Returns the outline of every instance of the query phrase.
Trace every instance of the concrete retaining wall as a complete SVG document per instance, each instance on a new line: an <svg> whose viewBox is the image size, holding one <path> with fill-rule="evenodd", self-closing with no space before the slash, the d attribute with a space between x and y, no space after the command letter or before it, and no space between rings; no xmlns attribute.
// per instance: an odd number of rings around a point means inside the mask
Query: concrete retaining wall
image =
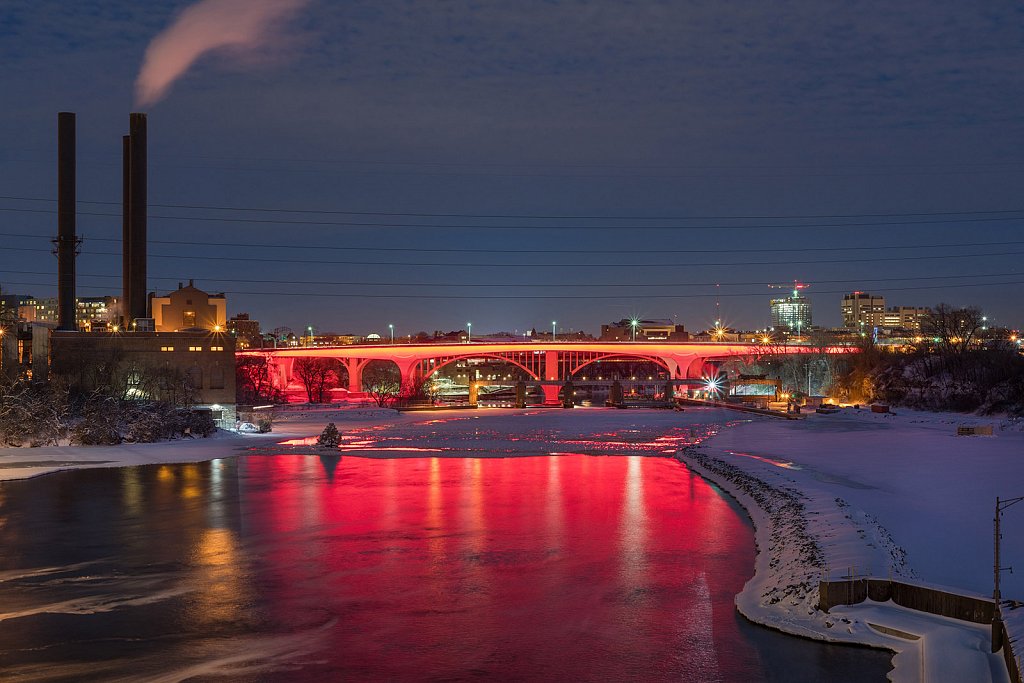
<svg viewBox="0 0 1024 683"><path fill-rule="evenodd" d="M923 612L985 625L992 624L995 606L993 600L969 596L965 596L933 588L920 586L884 579L863 578L844 581L822 581L819 585L819 608L826 612L835 605L851 605L860 603L867 599L879 602L893 601L897 605ZM1011 681L1021 683L1021 672L1014 654L1012 644L1004 623L1002 627L1002 650Z"/></svg>

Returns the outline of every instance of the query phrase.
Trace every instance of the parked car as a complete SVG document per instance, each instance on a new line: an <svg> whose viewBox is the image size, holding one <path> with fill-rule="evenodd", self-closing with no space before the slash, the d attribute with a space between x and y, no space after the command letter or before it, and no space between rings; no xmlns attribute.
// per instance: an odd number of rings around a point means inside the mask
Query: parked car
<svg viewBox="0 0 1024 683"><path fill-rule="evenodd" d="M260 433L260 429L254 424L250 422L243 422L238 425L237 430L240 433Z"/></svg>

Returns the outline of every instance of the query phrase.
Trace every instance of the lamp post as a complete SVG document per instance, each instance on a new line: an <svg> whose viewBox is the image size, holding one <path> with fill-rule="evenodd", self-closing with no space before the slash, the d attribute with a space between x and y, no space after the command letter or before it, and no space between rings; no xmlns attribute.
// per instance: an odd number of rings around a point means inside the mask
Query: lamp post
<svg viewBox="0 0 1024 683"><path fill-rule="evenodd" d="M630 319L630 324L632 337L632 341L635 342L636 340L636 330L640 320L634 319Z"/></svg>
<svg viewBox="0 0 1024 683"><path fill-rule="evenodd" d="M394 325L389 323L388 326L390 331L391 341L392 346L394 343Z"/></svg>
<svg viewBox="0 0 1024 683"><path fill-rule="evenodd" d="M556 321L552 321L552 341L555 341L556 337L556 325L557 325Z"/></svg>
<svg viewBox="0 0 1024 683"><path fill-rule="evenodd" d="M311 347L313 344L313 330L312 326L307 326L307 347Z"/></svg>
<svg viewBox="0 0 1024 683"><path fill-rule="evenodd" d="M467 342L471 342L472 340L472 324L471 322L467 322Z"/></svg>
<svg viewBox="0 0 1024 683"><path fill-rule="evenodd" d="M1001 598L1000 589L1000 573L1009 569L1012 573L1012 567L1000 567L1000 542L1001 536L1000 529L1001 515L1003 510L1019 502L1024 501L1024 496L1016 498L1001 500L997 497L994 521L994 589L993 593L994 609L992 624L992 652L998 652L1002 646L1002 623L1000 607Z"/></svg>

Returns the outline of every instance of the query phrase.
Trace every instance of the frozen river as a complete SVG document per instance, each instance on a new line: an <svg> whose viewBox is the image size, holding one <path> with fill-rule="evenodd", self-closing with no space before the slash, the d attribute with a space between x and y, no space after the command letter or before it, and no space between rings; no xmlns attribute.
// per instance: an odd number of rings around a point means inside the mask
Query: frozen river
<svg viewBox="0 0 1024 683"><path fill-rule="evenodd" d="M656 455L701 437L719 424L679 426L680 418L664 417L665 424L642 431L624 429L590 437L546 427L538 432L551 456L494 457L427 457L412 450L382 452L416 457L373 459L340 455L254 455L190 464L83 470L0 485L0 673L17 680L278 680L470 679L765 681L882 681L890 665L887 653L801 641L751 625L736 613L732 599L753 572L753 532L741 509L679 463ZM439 441L484 456L495 435L474 433L468 424L439 423L450 437ZM357 449L422 447L423 439L409 426L381 443L358 436Z"/></svg>

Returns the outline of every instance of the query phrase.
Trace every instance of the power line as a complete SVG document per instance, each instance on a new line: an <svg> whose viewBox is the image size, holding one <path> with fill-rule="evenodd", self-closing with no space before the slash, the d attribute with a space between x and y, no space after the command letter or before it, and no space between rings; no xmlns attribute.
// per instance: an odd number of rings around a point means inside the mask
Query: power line
<svg viewBox="0 0 1024 683"><path fill-rule="evenodd" d="M563 226L541 225L445 224L388 223L366 222L282 220L217 217L150 215L148 219L229 223L252 225L301 225L325 227L361 227L384 228L523 230L567 231L572 230L736 230L763 229L802 229L901 226L1002 222L1023 220L1024 216L978 218L934 219L919 221L847 222L837 223L722 225L577 225ZM0 207L0 211L45 214L57 214L55 210ZM90 216L123 218L121 213L77 212L78 216Z"/></svg>
<svg viewBox="0 0 1024 683"><path fill-rule="evenodd" d="M886 213L748 215L645 216L641 215L554 215L532 214L492 214L360 211L331 209L303 209L268 207L248 207L182 204L149 203L150 207L183 209L306 214L399 217L440 218L523 219L552 220L654 220L658 221L677 220L782 220L815 219L892 218L984 215L1024 213L1024 209ZM57 199L36 197L0 196L0 199L54 203ZM77 200L84 204L120 206L122 202ZM120 214L87 214L92 215L111 215L120 216Z"/></svg>
<svg viewBox="0 0 1024 683"><path fill-rule="evenodd" d="M653 288L719 286L721 282L631 283L626 284L602 282L592 283L530 283L508 282L504 283L484 282L467 283L347 281L299 280L240 279L209 277L192 278L208 282L307 285L395 287L506 287L526 288L575 287L601 288L610 287L619 289L628 288ZM1023 275L1020 271L989 273L882 278L827 279L807 280L807 284L823 284L927 281L949 279L1012 277ZM766 281L743 281L726 283L726 286L753 286L774 284L776 280ZM114 279L120 280L122 275L78 273L79 277ZM149 276L150 281L182 282L185 278L170 276ZM53 271L32 271L6 270L7 273L53 276ZM53 281L33 284L42 286L51 285Z"/></svg>
<svg viewBox="0 0 1024 683"><path fill-rule="evenodd" d="M641 298L633 295L483 295L375 294L308 292L274 292L237 290L224 292L224 294L293 297L377 299L436 300L512 300L521 299L542 300L567 299L614 300ZM917 291L941 289L957 289L975 287L985 287L1024 284L1024 280L993 283L969 283L953 285L927 285L908 287L889 287L886 291ZM647 299L682 299L724 297L765 297L764 291L755 293L701 293L679 294L646 294L641 297ZM846 294L848 290L825 290L816 294ZM38 283L9 282L8 284L22 286L38 286Z"/></svg>
<svg viewBox="0 0 1024 683"><path fill-rule="evenodd" d="M664 254L668 253L685 254L721 253L723 249L649 249L645 250L629 249L490 249L455 248L383 247L367 247L324 245L303 245L272 243L209 242L194 240L150 240L149 244L156 244L242 248L303 249L343 251L376 252L451 253L505 253L528 254ZM1021 245L1024 240L1011 241L954 243L922 245L842 246L834 247L747 248L730 248L729 253L829 252L834 251L887 251L902 249L930 249ZM50 241L51 237L28 233L8 233L0 232L0 236L45 239ZM87 237L87 241L95 241L121 243L121 238Z"/></svg>
<svg viewBox="0 0 1024 683"><path fill-rule="evenodd" d="M455 268L460 267L523 268L548 268L553 267L568 268L629 267L664 267L685 265L690 268L728 266L785 265L808 265L819 264L897 262L988 257L1002 257L1024 254L1024 251L1003 251L966 254L950 254L871 258L799 260L787 261L700 262L682 264L678 262L668 263L625 263L621 262L603 263L506 263L487 262L467 263L408 262L262 258L255 257L151 254L149 258L164 259L228 261L283 264L287 263L328 265ZM5 246L5 250L40 252L50 252L50 249ZM122 256L120 252L81 251L85 255Z"/></svg>

